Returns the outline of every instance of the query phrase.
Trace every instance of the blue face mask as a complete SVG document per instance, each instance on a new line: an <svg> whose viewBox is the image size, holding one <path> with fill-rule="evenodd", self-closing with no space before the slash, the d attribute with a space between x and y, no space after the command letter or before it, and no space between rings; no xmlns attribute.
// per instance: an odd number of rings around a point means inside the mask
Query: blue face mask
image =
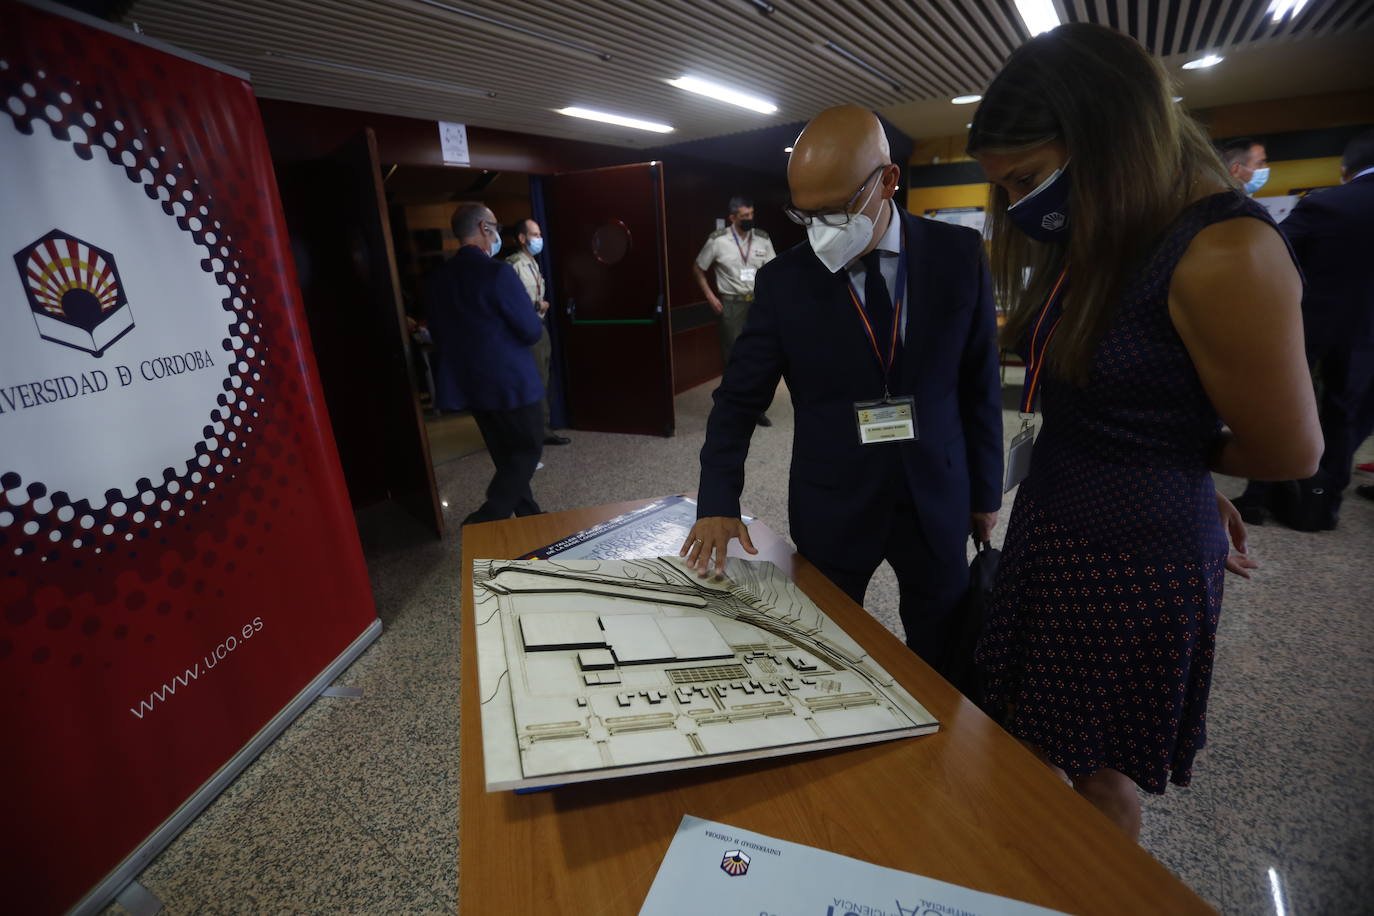
<svg viewBox="0 0 1374 916"><path fill-rule="evenodd" d="M1067 175L1067 161L1064 166L1057 170L1031 193L1008 209L1007 214L1015 226L1033 239L1044 242L1067 242L1069 223L1069 201L1071 185Z"/></svg>
<svg viewBox="0 0 1374 916"><path fill-rule="evenodd" d="M542 237L528 239L527 246L530 254L537 256L543 251L544 245L544 241Z"/></svg>
<svg viewBox="0 0 1374 916"><path fill-rule="evenodd" d="M483 232L490 232L493 239L492 246L488 252L489 257L496 257L501 249L501 242L500 233L493 227L489 225L484 228Z"/></svg>
<svg viewBox="0 0 1374 916"><path fill-rule="evenodd" d="M1249 195L1253 195L1266 184L1271 170L1267 167L1255 169L1251 179L1244 184L1244 190Z"/></svg>

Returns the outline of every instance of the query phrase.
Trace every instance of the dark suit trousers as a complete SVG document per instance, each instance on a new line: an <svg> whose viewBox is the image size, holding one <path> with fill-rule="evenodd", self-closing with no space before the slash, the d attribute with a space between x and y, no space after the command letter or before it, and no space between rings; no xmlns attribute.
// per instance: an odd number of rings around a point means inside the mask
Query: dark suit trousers
<svg viewBox="0 0 1374 916"><path fill-rule="evenodd" d="M1319 410L1324 442L1324 453L1320 463L1320 474L1334 493L1340 494L1351 481L1355 453L1374 426L1374 344L1354 344L1334 347L1323 355L1318 371L1322 386Z"/></svg>
<svg viewBox="0 0 1374 916"><path fill-rule="evenodd" d="M537 401L521 407L498 410L471 410L480 429L495 467L495 473L486 491L486 502L466 519L465 523L503 520L515 515L521 517L542 512L530 489L530 482L542 454L544 431L543 401Z"/></svg>
<svg viewBox="0 0 1374 916"><path fill-rule="evenodd" d="M931 548L923 532L901 469L897 468L889 489L894 507L882 555L865 569L846 569L827 564L823 557L806 557L826 576L858 604L863 605L868 584L881 561L886 559L897 576L899 590L899 609L908 647L942 675L952 660L949 656L957 623L957 611L967 590L970 570L961 555L958 561L951 564L946 550L943 558Z"/></svg>

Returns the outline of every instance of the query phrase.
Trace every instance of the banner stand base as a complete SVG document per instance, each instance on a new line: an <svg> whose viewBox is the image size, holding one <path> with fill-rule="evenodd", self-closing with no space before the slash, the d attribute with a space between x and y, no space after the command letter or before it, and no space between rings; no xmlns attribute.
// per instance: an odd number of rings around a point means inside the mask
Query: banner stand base
<svg viewBox="0 0 1374 916"><path fill-rule="evenodd" d="M121 863L69 911L69 916L91 916L100 912L117 896L121 896L120 902L138 916L158 913L162 902L134 880L155 857L183 830L327 688L382 632L382 621L376 618L355 640L194 794ZM151 901L158 909L137 910L125 903L121 894L136 887L142 893L134 892L133 902Z"/></svg>
<svg viewBox="0 0 1374 916"><path fill-rule="evenodd" d="M150 891L136 880L129 882L116 898L117 902L134 916L158 916L164 909L162 902Z"/></svg>

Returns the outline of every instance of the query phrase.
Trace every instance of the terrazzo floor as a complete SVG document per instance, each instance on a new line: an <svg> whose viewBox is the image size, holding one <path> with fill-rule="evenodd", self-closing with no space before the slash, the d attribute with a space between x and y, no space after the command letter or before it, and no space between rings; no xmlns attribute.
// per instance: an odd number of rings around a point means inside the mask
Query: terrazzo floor
<svg viewBox="0 0 1374 916"><path fill-rule="evenodd" d="M449 527L448 537L436 542L391 508L365 513L360 524L384 634L336 683L364 689L362 698L320 698L144 871L139 880L173 913L439 913L457 908L459 686L457 611L462 518L477 505L491 470L485 452L443 463L436 469ZM1251 553L1263 564L1250 582L1229 578L1211 704L1210 743L1197 760L1193 787L1146 799L1142 845L1224 914L1374 914L1374 503L1350 495L1338 531L1305 535L1271 524L1251 530ZM547 449L533 488L544 509L553 511L694 489L712 382L677 398L677 437L669 439L574 432L571 446ZM786 484L793 416L784 390L769 412L775 426L758 430L748 462L744 508L781 533L787 531ZM895 580L884 566L869 589L868 609L898 634ZM1239 481L1221 479L1222 492L1238 493ZM1004 510L994 542L999 544L1006 521ZM1358 461L1374 458L1368 442Z"/></svg>

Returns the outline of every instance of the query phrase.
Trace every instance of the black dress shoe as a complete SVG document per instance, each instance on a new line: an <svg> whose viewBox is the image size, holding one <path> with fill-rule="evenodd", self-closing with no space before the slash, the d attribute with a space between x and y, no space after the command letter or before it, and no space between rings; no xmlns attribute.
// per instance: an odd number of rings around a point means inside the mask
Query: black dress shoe
<svg viewBox="0 0 1374 916"><path fill-rule="evenodd" d="M770 427L773 425L771 420L765 415L761 414L756 421L758 426L763 427Z"/></svg>
<svg viewBox="0 0 1374 916"><path fill-rule="evenodd" d="M1369 500L1374 501L1374 485L1363 485L1357 487L1355 491L1357 495Z"/></svg>
<svg viewBox="0 0 1374 916"><path fill-rule="evenodd" d="M572 440L568 437L551 433L546 435L543 441L545 445L550 445L557 446L570 444Z"/></svg>

